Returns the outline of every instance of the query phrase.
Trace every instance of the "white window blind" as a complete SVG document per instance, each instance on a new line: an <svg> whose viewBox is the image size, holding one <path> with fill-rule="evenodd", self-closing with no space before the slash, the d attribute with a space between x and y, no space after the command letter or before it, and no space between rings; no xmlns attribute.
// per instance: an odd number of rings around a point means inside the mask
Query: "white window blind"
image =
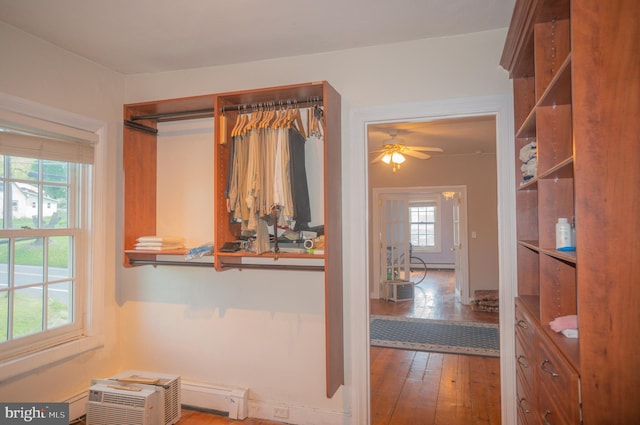
<svg viewBox="0 0 640 425"><path fill-rule="evenodd" d="M27 116L0 108L0 148L4 154L16 156L89 164L93 163L94 147L99 137L94 133L64 125Z"/></svg>

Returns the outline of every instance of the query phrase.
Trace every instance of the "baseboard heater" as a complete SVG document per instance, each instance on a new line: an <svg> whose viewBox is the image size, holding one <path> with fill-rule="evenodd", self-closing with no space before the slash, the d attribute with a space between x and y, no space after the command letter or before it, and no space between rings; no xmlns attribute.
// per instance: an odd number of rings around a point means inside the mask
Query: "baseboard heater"
<svg viewBox="0 0 640 425"><path fill-rule="evenodd" d="M191 382L183 380L181 384L181 401L184 406L190 406L201 409L228 413L230 419L238 419L240 420L248 418L248 394L249 390L245 388L215 384Z"/></svg>

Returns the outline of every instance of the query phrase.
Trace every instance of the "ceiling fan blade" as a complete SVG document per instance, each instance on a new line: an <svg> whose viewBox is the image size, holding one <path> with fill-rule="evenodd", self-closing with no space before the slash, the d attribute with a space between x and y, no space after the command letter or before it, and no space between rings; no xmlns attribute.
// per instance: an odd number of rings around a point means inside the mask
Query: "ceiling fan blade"
<svg viewBox="0 0 640 425"><path fill-rule="evenodd" d="M408 150L401 153L404 155L406 155L421 159L428 159L431 157L430 155L419 152Z"/></svg>
<svg viewBox="0 0 640 425"><path fill-rule="evenodd" d="M443 149L435 147L431 147L413 146L406 146L406 148L411 150L418 151L422 151L439 152L443 152Z"/></svg>
<svg viewBox="0 0 640 425"><path fill-rule="evenodd" d="M382 153L377 156L377 157L372 160L371 159L371 163L375 163L380 161L385 154L385 152Z"/></svg>

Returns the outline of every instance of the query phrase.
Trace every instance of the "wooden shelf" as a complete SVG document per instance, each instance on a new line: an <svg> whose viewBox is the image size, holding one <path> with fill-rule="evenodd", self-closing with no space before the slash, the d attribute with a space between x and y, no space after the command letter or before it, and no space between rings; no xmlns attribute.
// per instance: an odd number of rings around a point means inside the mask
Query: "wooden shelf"
<svg viewBox="0 0 640 425"><path fill-rule="evenodd" d="M241 250L242 251L230 252L218 252L218 257L230 257L253 258L268 258L276 260L278 258L286 258L309 259L323 259L325 258L324 254L321 255L319 254L299 253L283 252L277 254L277 255L273 252L268 252L260 254L255 253Z"/></svg>
<svg viewBox="0 0 640 425"><path fill-rule="evenodd" d="M178 250L153 251L139 250L126 250L124 252L130 266L140 266L144 265L161 266L169 265L174 266L197 267L213 267L213 256L210 255L190 260L185 260L186 249Z"/></svg>
<svg viewBox="0 0 640 425"><path fill-rule="evenodd" d="M518 130L515 135L516 138L536 138L536 108L534 107L528 115L521 127Z"/></svg>
<svg viewBox="0 0 640 425"><path fill-rule="evenodd" d="M538 241L526 240L522 240L518 241L519 246L520 245L530 249L534 251L539 252L540 250Z"/></svg>
<svg viewBox="0 0 640 425"><path fill-rule="evenodd" d="M570 105L572 97L571 82L571 52L569 54L562 64L538 102L537 107L547 106Z"/></svg>
<svg viewBox="0 0 640 425"><path fill-rule="evenodd" d="M540 252L551 257L561 260L574 265L577 264L576 255L576 251L559 251L553 248L540 248Z"/></svg>
<svg viewBox="0 0 640 425"><path fill-rule="evenodd" d="M538 178L539 177L534 177L532 178L526 182L521 184L520 185L517 189L519 191L537 190Z"/></svg>
<svg viewBox="0 0 640 425"><path fill-rule="evenodd" d="M535 317L539 323L540 319L540 297L531 295L518 295L517 300L524 306L525 306L530 316Z"/></svg>
<svg viewBox="0 0 640 425"><path fill-rule="evenodd" d="M544 171L538 175L537 179L555 179L574 178L573 161L574 163L573 156L562 161L554 166L548 170Z"/></svg>

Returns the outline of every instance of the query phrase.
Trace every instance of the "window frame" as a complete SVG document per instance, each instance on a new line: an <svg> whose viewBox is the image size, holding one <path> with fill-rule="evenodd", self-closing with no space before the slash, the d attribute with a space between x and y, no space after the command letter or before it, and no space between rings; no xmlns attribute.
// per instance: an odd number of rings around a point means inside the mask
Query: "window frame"
<svg viewBox="0 0 640 425"><path fill-rule="evenodd" d="M422 246L412 246L413 252L422 253L437 253L441 252L441 236L442 232L441 227L442 226L441 219L441 200L439 194L420 194L410 196L407 213L409 217L408 219L409 229L409 241L411 241L412 234L411 233L411 226L413 223L411 220L410 208L414 207L431 206L435 206L434 237L434 247Z"/></svg>
<svg viewBox="0 0 640 425"><path fill-rule="evenodd" d="M91 184L83 187L82 196L90 197L89 208L85 210L86 232L81 232L82 243L89 251L87 264L79 264L76 272L84 274L87 278L87 284L76 294L82 298L76 301L83 304L83 312L78 321L82 330L70 338L62 338L53 345L43 346L37 342L32 344L29 349L8 359L0 361L0 381L25 374L35 369L66 360L81 354L104 346L103 322L104 306L103 298L105 269L105 244L98 241L105 241L106 205L106 147L107 123L71 113L0 92L0 125L28 129L42 135L60 135L93 144L93 161L88 179Z"/></svg>
<svg viewBox="0 0 640 425"><path fill-rule="evenodd" d="M91 249L87 244L90 239L90 232L88 212L91 208L90 190L92 165L76 164L68 167L68 180L65 186L72 190L68 192L69 209L68 222L73 224L65 228L50 228L37 226L27 229L12 227L0 230L0 239L7 239L10 247L9 259L15 255L16 242L21 238L41 238L45 241L52 237L63 236L73 237L74 242L72 249L73 276L69 281L73 287L73 322L54 328L15 338L0 341L0 362L43 348L54 346L83 336L85 327L82 319L85 315L86 302L76 302L85 300L87 287L90 281L86 265L91 263ZM6 176L0 176L5 184L5 212L12 199L10 192L15 182L21 180L11 176L8 168L5 164ZM8 288L5 292L11 294L35 285L21 285ZM43 282L38 282L35 286L49 287L56 284L46 277ZM15 268L18 264L10 260L7 264L15 280ZM48 270L48 255L44 256L42 265L43 269ZM38 179L31 182L44 187L48 182ZM42 221L42 208L37 213L38 220ZM0 147L0 154L5 158L12 155L3 155ZM43 314L47 313L43 302ZM10 319L9 328L14 326ZM42 322L47 323L46 316ZM47 242L44 251L49 246Z"/></svg>

